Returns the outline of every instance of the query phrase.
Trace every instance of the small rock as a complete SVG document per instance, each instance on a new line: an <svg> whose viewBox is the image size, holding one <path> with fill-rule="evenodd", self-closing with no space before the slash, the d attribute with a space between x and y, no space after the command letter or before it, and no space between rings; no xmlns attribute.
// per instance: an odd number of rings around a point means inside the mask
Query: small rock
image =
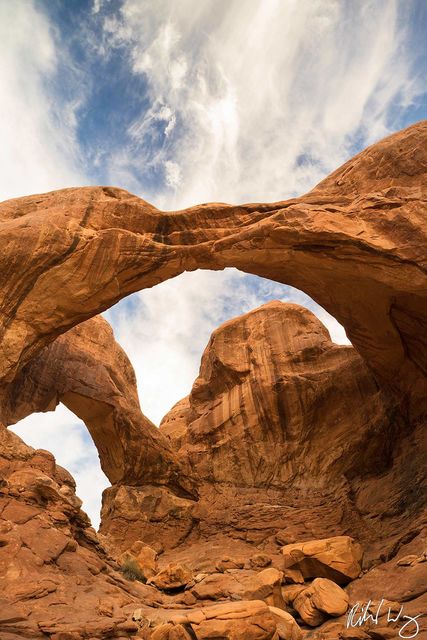
<svg viewBox="0 0 427 640"><path fill-rule="evenodd" d="M131 548L123 553L120 558L120 562L122 565L130 561L136 564L140 572L144 575L146 579L149 579L156 575L158 571L157 562L157 553L154 549L140 541L134 543Z"/></svg>
<svg viewBox="0 0 427 640"><path fill-rule="evenodd" d="M294 535L286 530L280 530L276 533L275 538L276 542L281 546L292 544L296 542L296 539Z"/></svg>
<svg viewBox="0 0 427 640"><path fill-rule="evenodd" d="M193 579L192 571L187 566L176 563L171 563L152 578L149 582L161 590L171 590L184 587L190 583Z"/></svg>
<svg viewBox="0 0 427 640"><path fill-rule="evenodd" d="M345 584L358 577L361 571L361 563L363 555L362 547L349 536L338 536L336 537L293 544L283 547L284 565L285 572L291 569L298 569L305 578L314 578L321 577L330 579L339 584Z"/></svg>
<svg viewBox="0 0 427 640"><path fill-rule="evenodd" d="M302 584L305 582L304 577L301 571L297 568L285 568L284 570L284 574L285 582L293 584Z"/></svg>
<svg viewBox="0 0 427 640"><path fill-rule="evenodd" d="M261 553L257 553L252 556L249 561L252 568L263 568L267 567L271 565L272 561L271 557L266 554Z"/></svg>
<svg viewBox="0 0 427 640"><path fill-rule="evenodd" d="M397 561L397 566L410 566L416 563L418 559L418 556L414 554L410 555L408 555L401 558Z"/></svg>
<svg viewBox="0 0 427 640"><path fill-rule="evenodd" d="M225 557L218 561L215 566L216 570L222 573L229 569L241 569L244 567L245 561L241 559L235 558Z"/></svg>

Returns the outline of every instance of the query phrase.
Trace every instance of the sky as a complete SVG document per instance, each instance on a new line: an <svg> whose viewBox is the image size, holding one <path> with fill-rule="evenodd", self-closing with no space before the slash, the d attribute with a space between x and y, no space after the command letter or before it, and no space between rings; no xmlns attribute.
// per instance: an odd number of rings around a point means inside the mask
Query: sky
<svg viewBox="0 0 427 640"><path fill-rule="evenodd" d="M175 209L209 201L231 202L278 201L304 193L359 150L386 135L427 117L427 2L421 0L139 0L0 0L0 200L72 186L99 184L123 187L164 209ZM228 269L223 272L200 271L186 274L127 298L105 313L136 371L142 411L157 424L174 403L189 393L211 332L223 322L274 298L307 305L324 321L336 343L348 343L343 328L311 299L295 289ZM73 473L86 510L97 527L101 492L109 483L100 470L97 452L84 425L62 405L53 413L32 415L12 428L30 445L51 450L60 463Z"/></svg>

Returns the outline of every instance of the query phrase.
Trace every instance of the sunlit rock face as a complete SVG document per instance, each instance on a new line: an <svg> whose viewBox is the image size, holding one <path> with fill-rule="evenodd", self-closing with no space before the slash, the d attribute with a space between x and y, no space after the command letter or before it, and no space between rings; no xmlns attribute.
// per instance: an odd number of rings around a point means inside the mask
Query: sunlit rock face
<svg viewBox="0 0 427 640"><path fill-rule="evenodd" d="M283 574L283 546L349 535L364 547L362 566L370 571L347 589L368 601L373 583L382 597L418 605L425 583L423 524L425 520L426 300L427 123L423 121L364 150L303 197L278 203L231 206L212 203L169 214L122 190L109 187L76 188L8 201L0 205L0 630L6 639L25 637L79 640L93 637L204 638L215 632L225 638L277 638L280 623L300 637L299 625L280 614L281 598L310 601L309 620L326 629L329 608L336 616L348 599L331 586L320 595L303 581L309 578L293 565ZM300 306L271 302L216 329L202 357L200 373L188 397L171 409L158 431L140 411L133 369L107 324L96 315L130 293L196 268L222 269L229 266L295 286L309 294L343 324L354 347L334 346L321 322ZM104 492L101 535L96 536L76 497L73 480L47 452L33 450L5 428L33 411L53 409L60 400L85 421L98 449L101 465L113 485ZM183 594L130 582L113 559L148 544L161 572L170 562L186 568L184 574L195 578ZM229 603L230 609L206 609L213 601L243 598L258 603ZM302 583L302 590L279 594L281 580ZM322 602L338 595L340 607L328 607ZM179 618L169 612L177 606L189 609ZM272 584L260 575L271 566ZM241 571L234 580L223 571Z"/></svg>

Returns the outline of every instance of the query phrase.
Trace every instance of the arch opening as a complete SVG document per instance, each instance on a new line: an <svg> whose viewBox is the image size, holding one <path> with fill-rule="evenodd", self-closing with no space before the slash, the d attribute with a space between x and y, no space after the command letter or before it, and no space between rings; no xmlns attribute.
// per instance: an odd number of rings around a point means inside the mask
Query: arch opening
<svg viewBox="0 0 427 640"><path fill-rule="evenodd" d="M221 271L203 271L187 272L147 290L129 296L104 314L111 323L117 340L124 350L117 345L107 325L99 317L83 323L57 339L37 364L26 368L23 377L37 379L41 387L32 399L34 412L9 427L33 447L46 449L55 455L58 464L66 468L76 478L77 492L94 526L99 527L102 490L120 480L127 456L120 432L127 414L127 432L134 427L148 429L151 436L157 432L145 415L158 425L175 403L187 396L198 373L202 354L213 331L225 322L232 319L274 299L300 304L314 312L327 326L335 343L350 344L344 331L337 321L305 294L291 287L230 268ZM134 450L131 457L132 464L144 467L144 456L136 455ZM118 386L122 397L115 405L111 398ZM162 469L154 467L159 477L153 480L162 482ZM137 387L143 414L138 411ZM31 410L27 405L19 410L24 414ZM128 413L136 413L133 425ZM138 474L137 483L148 479ZM128 463L126 477L131 483ZM52 413L58 397L61 401ZM65 377L60 367L66 367ZM37 407L48 413L38 413ZM135 448L142 444L135 441Z"/></svg>
<svg viewBox="0 0 427 640"><path fill-rule="evenodd" d="M223 323L275 299L300 305L312 311L328 329L332 340L337 344L350 344L343 327L329 313L303 292L293 287L231 268L220 271L202 270L187 272L127 297L103 314L113 327L115 338L127 354L135 370L139 397L144 415L157 425L176 402L187 396L198 373L202 354L212 333Z"/></svg>
<svg viewBox="0 0 427 640"><path fill-rule="evenodd" d="M46 449L54 455L57 463L71 473L76 482L76 493L83 503L82 508L89 516L93 526L98 530L100 521L100 501L102 492L110 484L100 465L98 451L85 424L81 421L68 409L63 404L59 404L55 411L44 413L33 413L8 428L20 437L29 445L36 449Z"/></svg>

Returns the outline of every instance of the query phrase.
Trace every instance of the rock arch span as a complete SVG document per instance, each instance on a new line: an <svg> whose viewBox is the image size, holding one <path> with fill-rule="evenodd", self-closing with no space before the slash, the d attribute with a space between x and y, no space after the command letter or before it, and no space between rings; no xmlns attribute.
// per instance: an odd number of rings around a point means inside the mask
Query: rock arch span
<svg viewBox="0 0 427 640"><path fill-rule="evenodd" d="M149 480L161 485L171 485L176 492L186 493L184 475L167 441L155 426L141 411L138 398L135 375L128 357L115 340L110 325L99 315L73 328L42 349L20 372L12 384L5 389L2 404L2 420L8 426L35 412L54 410L60 401L85 423L97 448L102 469L112 484L126 480L127 484L137 484Z"/></svg>
<svg viewBox="0 0 427 640"><path fill-rule="evenodd" d="M240 205L207 204L176 212L162 212L146 202L122 190L109 187L76 188L6 201L0 207L0 234L3 250L0 261L2 299L0 311L0 380L7 385L41 349L70 328L104 310L128 294L189 270L200 268L221 269L228 266L301 288L343 324L353 345L369 365L381 385L396 395L414 417L425 411L427 355L425 342L427 285L425 255L426 172L427 122L421 122L364 150L303 197L277 203Z"/></svg>

